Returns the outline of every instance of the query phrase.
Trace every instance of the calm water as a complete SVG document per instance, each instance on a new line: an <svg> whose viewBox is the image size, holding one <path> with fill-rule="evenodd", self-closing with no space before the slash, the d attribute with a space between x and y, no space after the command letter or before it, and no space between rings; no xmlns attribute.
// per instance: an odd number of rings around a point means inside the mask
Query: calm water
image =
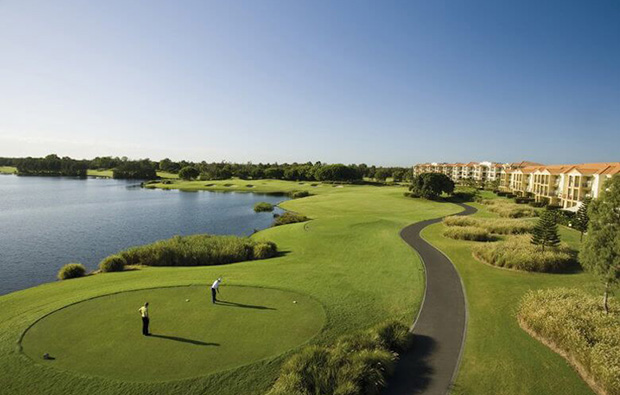
<svg viewBox="0 0 620 395"><path fill-rule="evenodd" d="M189 192L142 189L136 181L101 179L88 179L0 176L0 294L55 280L56 273L63 264L70 262L81 262L89 269L95 269L102 258L125 248L179 235L202 233L248 235L254 230L268 227L272 220L272 213L254 213L253 206L256 202L266 201L274 204L286 199L282 197L244 193Z"/></svg>

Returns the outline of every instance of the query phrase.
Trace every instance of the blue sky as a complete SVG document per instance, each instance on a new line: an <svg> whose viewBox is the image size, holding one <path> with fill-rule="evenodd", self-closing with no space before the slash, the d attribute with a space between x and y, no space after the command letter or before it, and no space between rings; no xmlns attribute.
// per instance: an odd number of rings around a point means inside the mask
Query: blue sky
<svg viewBox="0 0 620 395"><path fill-rule="evenodd" d="M0 156L38 156L53 152L79 158L100 155L240 162L309 161L403 165L426 161L531 160L547 163L620 161L620 1L306 1L53 1L0 0Z"/></svg>

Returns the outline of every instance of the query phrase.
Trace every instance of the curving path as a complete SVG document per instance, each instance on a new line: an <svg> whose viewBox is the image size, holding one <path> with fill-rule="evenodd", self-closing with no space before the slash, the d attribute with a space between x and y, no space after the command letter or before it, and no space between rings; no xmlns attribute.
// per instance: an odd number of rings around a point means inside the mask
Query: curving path
<svg viewBox="0 0 620 395"><path fill-rule="evenodd" d="M409 353L402 355L394 375L383 393L388 395L421 394L444 395L449 391L457 371L464 341L467 319L466 301L461 280L452 262L440 251L421 238L420 233L426 226L439 222L443 219L437 218L416 223L405 227L399 235L420 255L426 271L426 290L421 310L412 328L414 339L413 347ZM469 215L477 212L475 208L459 203L464 210L456 215Z"/></svg>

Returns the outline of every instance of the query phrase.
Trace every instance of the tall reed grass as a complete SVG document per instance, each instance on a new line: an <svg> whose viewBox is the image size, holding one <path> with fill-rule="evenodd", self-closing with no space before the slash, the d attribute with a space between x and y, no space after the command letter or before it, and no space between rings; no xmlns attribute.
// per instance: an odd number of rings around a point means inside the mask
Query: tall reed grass
<svg viewBox="0 0 620 395"><path fill-rule="evenodd" d="M118 253L118 259L124 260L127 265L172 266L204 266L225 264L256 259L265 259L277 255L277 245L271 242L260 242L244 237L202 234L187 236L176 236L170 239L162 240L146 245L133 247ZM102 263L109 259L105 258Z"/></svg>
<svg viewBox="0 0 620 395"><path fill-rule="evenodd" d="M576 261L576 253L563 243L558 247L552 248L548 248L543 251L537 246L531 244L529 235L519 235L515 236L510 236L504 241L493 243L484 243L473 247L473 255L484 262L496 266L520 270L538 272L561 272L566 271L574 266Z"/></svg>
<svg viewBox="0 0 620 395"><path fill-rule="evenodd" d="M620 306L615 300L611 300L609 314L605 314L602 305L602 297L592 296L580 290L561 288L545 290L531 291L524 296L518 309L517 317L520 324L525 330L561 354L573 364L584 378L598 394L620 395Z"/></svg>

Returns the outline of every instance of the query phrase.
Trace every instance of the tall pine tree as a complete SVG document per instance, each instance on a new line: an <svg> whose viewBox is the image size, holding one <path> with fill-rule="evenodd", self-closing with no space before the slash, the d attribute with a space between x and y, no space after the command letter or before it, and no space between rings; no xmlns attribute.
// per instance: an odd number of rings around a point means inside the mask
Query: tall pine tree
<svg viewBox="0 0 620 395"><path fill-rule="evenodd" d="M545 210L541 215L535 227L533 228L532 233L531 244L541 246L543 252L546 246L555 247L559 245L560 241L556 220L553 212L549 210Z"/></svg>
<svg viewBox="0 0 620 395"><path fill-rule="evenodd" d="M576 230L580 231L580 241L582 241L584 232L586 232L588 228L589 219L588 212L588 208L591 202L591 198L585 198L582 203L578 210L574 221L573 226Z"/></svg>
<svg viewBox="0 0 620 395"><path fill-rule="evenodd" d="M587 236L579 253L579 259L584 269L599 276L604 285L603 304L604 311L608 313L608 295L613 285L620 283L620 175L616 175L605 184L601 196L592 202L589 208L589 224Z"/></svg>

